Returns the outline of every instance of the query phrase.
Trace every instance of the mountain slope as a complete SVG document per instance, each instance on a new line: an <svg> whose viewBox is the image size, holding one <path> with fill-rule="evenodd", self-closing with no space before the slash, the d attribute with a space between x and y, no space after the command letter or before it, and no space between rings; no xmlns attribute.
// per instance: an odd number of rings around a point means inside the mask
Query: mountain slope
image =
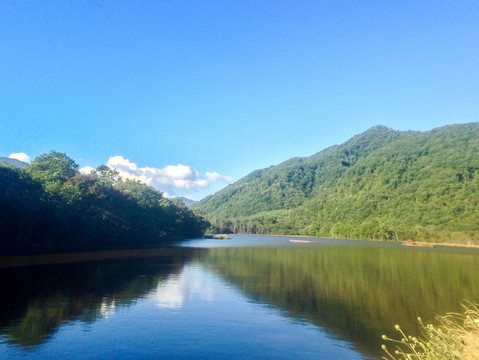
<svg viewBox="0 0 479 360"><path fill-rule="evenodd" d="M323 186L333 186L336 180L351 166L360 158L405 134L387 128L383 126L376 126L362 134L354 137L342 145L328 148L314 155L304 158L294 158L277 165L261 170L257 170L215 194L202 200L199 205L205 212L214 217L248 216L265 211L295 208L316 195Z"/></svg>
<svg viewBox="0 0 479 360"><path fill-rule="evenodd" d="M178 197L173 199L177 199L183 202L183 204L187 206L188 207L196 203L197 203L197 201L183 197Z"/></svg>
<svg viewBox="0 0 479 360"><path fill-rule="evenodd" d="M197 205L217 224L237 232L276 233L375 239L403 239L455 241L470 241L479 240L479 205L479 123L444 126L427 132L400 132L381 126L374 127L340 145L331 147L307 158L295 158L263 170L257 170L212 196L204 199Z"/></svg>
<svg viewBox="0 0 479 360"><path fill-rule="evenodd" d="M16 159L4 157L0 157L0 166L3 165L8 165L20 168L23 167L27 165L28 164L24 162Z"/></svg>

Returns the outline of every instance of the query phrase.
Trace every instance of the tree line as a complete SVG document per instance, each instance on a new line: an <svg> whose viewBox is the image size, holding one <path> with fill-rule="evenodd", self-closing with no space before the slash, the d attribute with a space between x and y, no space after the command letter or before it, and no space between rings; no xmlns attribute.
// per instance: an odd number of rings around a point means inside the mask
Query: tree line
<svg viewBox="0 0 479 360"><path fill-rule="evenodd" d="M99 167L87 175L80 173L77 163L64 153L52 151L47 154L40 155L31 163L22 168L17 168L10 166L0 166L0 254L71 251L125 247L132 247L148 244L158 244L170 240L201 237L210 223L198 211L188 208L179 200L166 199L163 194L152 187L135 180L122 179L117 171L104 165Z"/></svg>

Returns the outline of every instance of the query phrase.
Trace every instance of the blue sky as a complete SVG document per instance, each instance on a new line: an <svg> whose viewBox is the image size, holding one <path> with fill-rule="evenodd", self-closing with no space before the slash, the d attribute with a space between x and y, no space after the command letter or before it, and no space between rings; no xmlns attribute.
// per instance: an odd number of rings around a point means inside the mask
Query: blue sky
<svg viewBox="0 0 479 360"><path fill-rule="evenodd" d="M22 152L33 158L52 149L66 153L82 167L109 163L146 181L173 196L186 195L198 199L257 169L273 165L292 157L310 155L379 124L402 130L427 130L447 124L479 121L479 1L246 1L0 1L0 157Z"/></svg>

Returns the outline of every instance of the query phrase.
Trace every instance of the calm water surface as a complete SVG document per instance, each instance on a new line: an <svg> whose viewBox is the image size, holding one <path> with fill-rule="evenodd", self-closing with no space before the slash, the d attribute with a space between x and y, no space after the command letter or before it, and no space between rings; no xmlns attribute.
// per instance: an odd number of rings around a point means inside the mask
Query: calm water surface
<svg viewBox="0 0 479 360"><path fill-rule="evenodd" d="M427 321L433 320L435 314L461 310L459 303L464 299L479 301L479 253L467 250L414 248L391 244L320 239L315 243L291 243L288 237L233 236L231 240L192 240L175 247L161 249L94 253L75 255L0 259L0 359L112 359L193 358L238 359L254 358L277 359L377 359L382 356L380 348L382 334L394 335L393 325L398 323L409 332L417 332L416 317L420 316Z"/></svg>

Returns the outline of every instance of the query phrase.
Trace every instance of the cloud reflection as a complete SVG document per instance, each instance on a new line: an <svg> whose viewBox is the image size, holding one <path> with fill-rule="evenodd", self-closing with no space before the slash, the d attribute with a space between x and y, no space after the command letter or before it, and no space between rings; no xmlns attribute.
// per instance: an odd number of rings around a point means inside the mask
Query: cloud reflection
<svg viewBox="0 0 479 360"><path fill-rule="evenodd" d="M214 286L212 283L212 274L207 272L199 266L186 265L179 274L171 275L164 281L158 284L157 290L153 293L153 297L156 301L158 307L163 308L175 309L183 307L185 302L195 297L199 297L202 300L212 301L215 296L215 291Z"/></svg>
<svg viewBox="0 0 479 360"><path fill-rule="evenodd" d="M107 318L111 315L113 315L116 311L116 306L115 301L112 301L105 297L104 299L103 297L100 307L100 316Z"/></svg>

